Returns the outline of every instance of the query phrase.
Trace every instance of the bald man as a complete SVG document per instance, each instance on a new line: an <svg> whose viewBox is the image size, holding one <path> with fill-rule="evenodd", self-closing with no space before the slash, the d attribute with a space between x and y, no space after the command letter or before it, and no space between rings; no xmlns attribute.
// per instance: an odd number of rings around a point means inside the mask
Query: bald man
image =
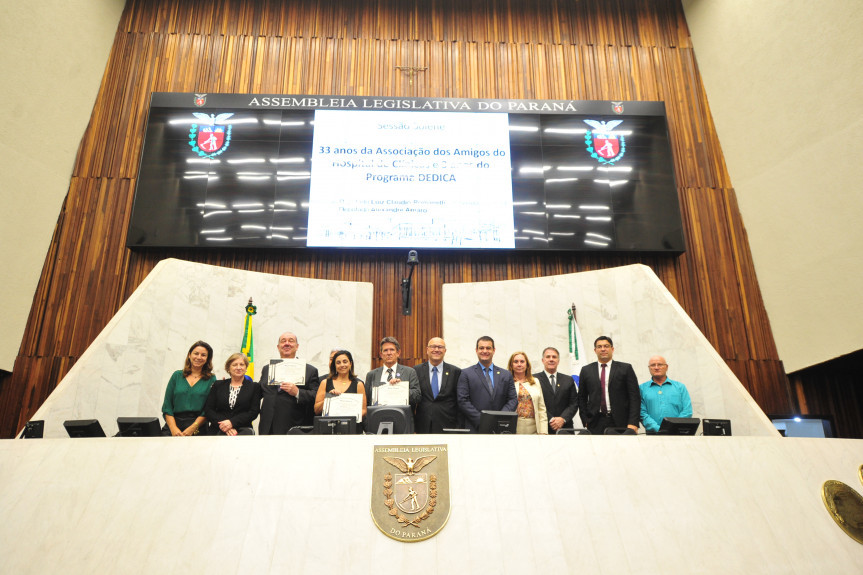
<svg viewBox="0 0 863 575"><path fill-rule="evenodd" d="M443 361L446 353L446 343L441 337L433 337L427 342L427 361L414 366L419 382L421 397L416 409L415 424L415 432L420 433L441 433L444 428L460 428L457 400L457 383L462 369Z"/></svg>
<svg viewBox="0 0 863 575"><path fill-rule="evenodd" d="M669 417L680 417L687 418L692 417L693 411L689 394L684 384L667 378L668 365L664 357L656 355L649 359L648 366L652 379L640 385L641 399L641 418L643 426L648 433L655 433L659 431L663 419Z"/></svg>
<svg viewBox="0 0 863 575"><path fill-rule="evenodd" d="M275 435L286 434L292 426L312 425L314 403L319 383L318 369L306 363L305 370L305 381L303 385L297 385L298 382L280 382L276 385L269 385L269 364L263 367L259 382L263 391L258 435ZM299 345L297 336L291 332L286 332L280 335L277 345L280 358L295 358Z"/></svg>

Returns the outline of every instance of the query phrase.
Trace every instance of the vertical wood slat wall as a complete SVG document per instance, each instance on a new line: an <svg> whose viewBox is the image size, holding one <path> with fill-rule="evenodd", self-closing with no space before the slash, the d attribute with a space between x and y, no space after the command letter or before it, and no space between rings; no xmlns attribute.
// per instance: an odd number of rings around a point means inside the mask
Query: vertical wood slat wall
<svg viewBox="0 0 863 575"><path fill-rule="evenodd" d="M788 379L801 409L800 413L824 416L832 416L835 427L833 431L836 437L851 438L863 438L863 349L808 368L789 374Z"/></svg>
<svg viewBox="0 0 863 575"><path fill-rule="evenodd" d="M129 0L121 21L89 125L83 137L66 198L45 263L13 374L0 389L0 436L9 437L19 430L157 262L168 256L235 268L304 277L373 282L375 287L373 341L392 334L402 341L404 363L423 360L425 340L442 332L441 287L443 283L525 278L644 263L654 270L766 412L790 412L792 402L756 280L746 234L716 136L679 0L608 0L369 0L268 0ZM151 91L173 92L365 95L426 97L615 100L663 100L666 104L688 249L682 256L561 253L425 253L415 275L414 316L401 316L399 280L405 273L405 253L388 251L171 250L130 251L124 248ZM411 81L394 66L428 66Z"/></svg>

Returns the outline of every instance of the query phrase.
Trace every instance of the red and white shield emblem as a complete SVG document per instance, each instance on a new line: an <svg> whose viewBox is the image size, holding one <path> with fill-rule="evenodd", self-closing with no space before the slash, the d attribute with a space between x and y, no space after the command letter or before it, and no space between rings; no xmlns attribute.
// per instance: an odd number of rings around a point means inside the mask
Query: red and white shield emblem
<svg viewBox="0 0 863 575"><path fill-rule="evenodd" d="M585 138L586 148L590 155L600 163L612 165L624 156L626 149L626 141L623 134L613 131L625 120L612 120L608 121L585 119L585 123L593 129L585 132Z"/></svg>
<svg viewBox="0 0 863 575"><path fill-rule="evenodd" d="M225 137L225 126L202 126L197 136L197 144L200 149L208 153L212 153L218 151L224 143Z"/></svg>
<svg viewBox="0 0 863 575"><path fill-rule="evenodd" d="M207 114L193 111L192 115L203 124L199 125L193 123L190 128L188 144L198 156L212 159L227 150L231 141L232 125L224 125L235 113L231 112L218 114Z"/></svg>
<svg viewBox="0 0 863 575"><path fill-rule="evenodd" d="M199 107L204 106L206 102L206 100L207 94L195 94L194 104Z"/></svg>
<svg viewBox="0 0 863 575"><path fill-rule="evenodd" d="M594 137L594 147L596 152L599 156L608 160L617 156L620 151L620 143L618 137L611 137L606 134L596 134Z"/></svg>

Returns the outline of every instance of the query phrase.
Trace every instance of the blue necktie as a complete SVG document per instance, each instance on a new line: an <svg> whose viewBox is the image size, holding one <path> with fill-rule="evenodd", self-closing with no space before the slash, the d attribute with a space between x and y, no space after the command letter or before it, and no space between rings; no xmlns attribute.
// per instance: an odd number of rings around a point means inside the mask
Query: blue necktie
<svg viewBox="0 0 863 575"><path fill-rule="evenodd" d="M438 371L436 366L433 366L431 384L432 393L434 398L438 397L439 391Z"/></svg>

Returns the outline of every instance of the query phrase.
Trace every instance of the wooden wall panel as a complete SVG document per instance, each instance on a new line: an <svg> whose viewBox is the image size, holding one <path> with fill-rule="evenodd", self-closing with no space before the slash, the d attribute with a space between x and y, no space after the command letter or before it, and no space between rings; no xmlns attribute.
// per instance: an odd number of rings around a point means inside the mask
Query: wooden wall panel
<svg viewBox="0 0 863 575"><path fill-rule="evenodd" d="M19 430L130 294L162 258L173 257L229 267L304 277L374 282L375 290L373 342L388 334L400 338L406 363L423 359L425 341L442 330L441 287L444 283L526 278L642 263L652 268L762 405L774 411L790 411L790 398L762 302L734 192L726 171L679 0L424 0L374 0L367 2L294 0L128 0L89 125L83 137L66 200L58 221L13 373L0 387L0 434L7 437ZM489 98L663 100L666 104L688 249L682 256L617 254L421 253L422 263L415 273L414 316L401 316L399 280L406 273L405 254L386 251L153 250L130 252L124 246L151 91ZM428 66L412 79L394 66Z"/></svg>
<svg viewBox="0 0 863 575"><path fill-rule="evenodd" d="M794 413L817 415L833 415L836 436L846 438L863 438L863 349L859 351L789 374L788 377L793 387L799 407Z"/></svg>

